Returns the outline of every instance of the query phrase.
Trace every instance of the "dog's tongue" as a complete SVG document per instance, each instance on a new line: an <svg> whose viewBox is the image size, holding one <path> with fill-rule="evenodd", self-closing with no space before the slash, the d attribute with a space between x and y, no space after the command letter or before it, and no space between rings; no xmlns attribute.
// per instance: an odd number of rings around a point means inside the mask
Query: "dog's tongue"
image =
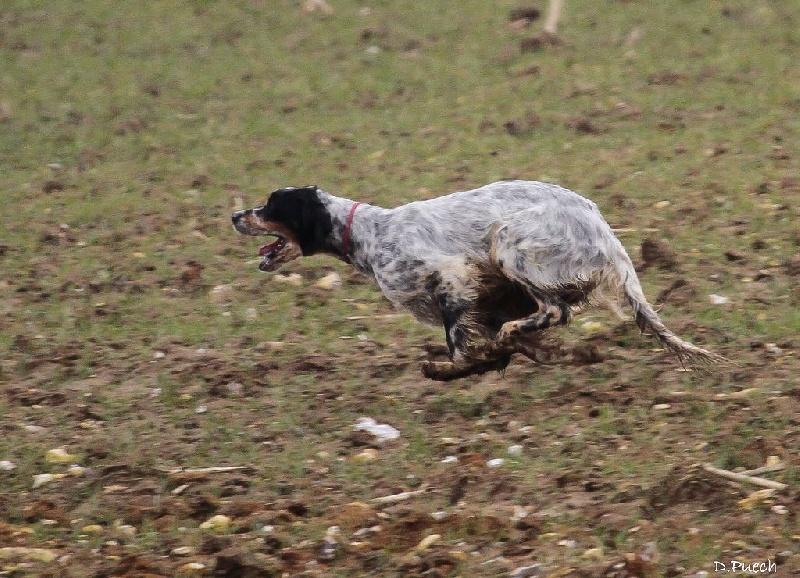
<svg viewBox="0 0 800 578"><path fill-rule="evenodd" d="M273 251L277 249L280 243L280 238L278 240L260 247L258 253L259 256L264 256Z"/></svg>

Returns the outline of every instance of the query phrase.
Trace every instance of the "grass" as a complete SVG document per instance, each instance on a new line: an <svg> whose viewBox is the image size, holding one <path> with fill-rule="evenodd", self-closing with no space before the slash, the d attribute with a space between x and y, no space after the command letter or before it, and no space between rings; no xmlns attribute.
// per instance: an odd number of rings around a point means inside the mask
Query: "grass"
<svg viewBox="0 0 800 578"><path fill-rule="evenodd" d="M519 567L538 559L551 571L605 567L654 540L662 551L662 569L709 570L711 558L730 555L730 542L760 530L765 537L754 557L794 548L788 524L766 504L744 517L739 535L727 512L695 513L703 504L684 503L643 524L641 503L673 467L690 462L746 467L774 452L791 462L800 444L792 430L799 322L797 280L783 264L798 252L797 205L800 125L799 12L792 4L769 1L622 3L605 0L567 8L561 45L523 54L518 43L538 29L515 30L506 19L518 2L336 2L331 17L305 13L296 2L150 2L124 8L105 0L64 3L10 0L0 10L0 384L3 390L0 456L18 467L0 474L0 537L31 525L31 543L78 554L94 572L114 572L113 560L79 542L71 515L109 523L134 517L139 491L164 502L168 518L141 515L138 534L108 556L131 553L151 562L178 543L203 544L194 529L202 516L182 508L160 468L225 464L254 465L245 487L223 478L190 482L224 502L243 500L262 504L235 543L259 552L257 524L285 530L283 559L314 560L313 547L343 505L428 484L434 491L381 519L391 552L345 553L325 570L347 576L369 572L370 563L399 570L418 535L413 516L443 510L470 518L460 526L422 528L446 536L433 552L469 551L451 560L453 572L492 575L505 544L529 553L507 557ZM607 359L602 365L539 367L517 361L506 374L442 385L426 383L417 371L426 344L443 337L407 317L374 317L395 312L372 286L329 257L314 257L286 268L303 276L299 288L254 271L255 243L230 231L230 210L258 203L280 185L313 183L343 196L389 206L511 177L555 181L595 199L636 261L644 237L662 237L677 252L677 268L642 271L644 290L652 299L677 279L688 281L688 298L668 299L660 312L671 328L737 360L739 368L681 374L639 332L617 328L609 316L590 314L611 329L598 343ZM379 448L377 460L359 465L350 458L361 450L349 427L366 414L400 429L402 441ZM514 526L501 514L515 504L530 506L541 529L589 548L603 542L604 558L596 562ZM65 444L93 473L31 490L31 476L46 470L44 453ZM312 282L331 270L343 276L342 290L318 292ZM525 452L499 469L480 469L516 442ZM695 395L661 414L651 407L676 389ZM488 512L499 521L484 537L472 516ZM313 505L306 517L285 514L287 499ZM566 349L585 340L578 327L562 331ZM626 502L614 487L631 483L644 489ZM170 559L151 573L172 574L182 560ZM587 479L605 481L594 496L580 484ZM764 391L746 398L724 397L748 387ZM728 296L731 306L710 305L708 294ZM607 524L603 503L625 522ZM129 486L130 494L103 493L113 484ZM219 285L228 286L230 300L211 296ZM446 455L460 455L457 467L438 463ZM796 463L783 479L796 487ZM91 537L91 546L106 544L110 536ZM89 418L102 422L99 430L85 429ZM725 257L726 250L744 254L740 262ZM34 435L18 424L44 426ZM44 500L56 508L39 516ZM213 565L214 553L195 557Z"/></svg>

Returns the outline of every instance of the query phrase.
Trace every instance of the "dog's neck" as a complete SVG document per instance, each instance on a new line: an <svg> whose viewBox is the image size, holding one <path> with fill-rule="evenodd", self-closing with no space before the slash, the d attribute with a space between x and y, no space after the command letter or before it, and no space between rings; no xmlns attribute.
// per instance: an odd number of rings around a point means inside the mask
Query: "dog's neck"
<svg viewBox="0 0 800 578"><path fill-rule="evenodd" d="M355 201L335 196L320 190L316 193L325 207L331 221L332 229L326 240L325 247L326 252L346 261L348 259L360 272L369 274L372 272L371 255L375 249L373 245L378 237L380 215L385 213L386 209L360 202L357 208L353 213ZM348 239L345 247L345 232L349 229ZM346 250L347 254L342 253Z"/></svg>

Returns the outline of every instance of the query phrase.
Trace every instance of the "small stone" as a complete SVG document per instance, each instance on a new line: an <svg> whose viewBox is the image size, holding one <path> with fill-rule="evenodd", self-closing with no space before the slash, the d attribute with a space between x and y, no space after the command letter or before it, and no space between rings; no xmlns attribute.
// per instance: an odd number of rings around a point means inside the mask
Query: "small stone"
<svg viewBox="0 0 800 578"><path fill-rule="evenodd" d="M59 479L62 479L67 475L63 474L55 474L45 473L43 474L38 474L34 476L33 485L32 487L35 489Z"/></svg>
<svg viewBox="0 0 800 578"><path fill-rule="evenodd" d="M97 524L92 524L81 527L81 532L89 534L98 534L103 533L104 529L101 525Z"/></svg>
<svg viewBox="0 0 800 578"><path fill-rule="evenodd" d="M204 405L199 406L195 408L195 413L198 414L204 414L208 412L208 407Z"/></svg>
<svg viewBox="0 0 800 578"><path fill-rule="evenodd" d="M216 304L222 304L232 301L234 292L232 285L226 284L222 284L214 287L209 291L209 299Z"/></svg>
<svg viewBox="0 0 800 578"><path fill-rule="evenodd" d="M212 530L216 532L225 532L230 528L231 522L231 518L224 515L216 515L199 525L200 529L205 529Z"/></svg>
<svg viewBox="0 0 800 578"><path fill-rule="evenodd" d="M663 403L659 404L656 404L651 407L655 411L663 411L671 408L672 406L671 404L667 403Z"/></svg>
<svg viewBox="0 0 800 578"><path fill-rule="evenodd" d="M22 424L21 426L25 431L29 433L38 434L42 433L46 431L44 427L36 425L30 424Z"/></svg>
<svg viewBox="0 0 800 578"><path fill-rule="evenodd" d="M353 431L365 431L373 436L374 436L376 442L380 444L399 438L400 434L399 430L390 425L377 423L375 419L366 417L361 417L353 427Z"/></svg>
<svg viewBox="0 0 800 578"><path fill-rule="evenodd" d="M603 558L604 554L602 548L590 548L583 552L582 555L583 558L592 559L598 560Z"/></svg>
<svg viewBox="0 0 800 578"><path fill-rule="evenodd" d="M722 305L730 303L730 298L721 295L711 294L709 298L710 303L714 305Z"/></svg>
<svg viewBox="0 0 800 578"><path fill-rule="evenodd" d="M509 574L509 578L529 578L538 576L542 575L542 570L540 564L536 564L528 566L520 567L514 570Z"/></svg>
<svg viewBox="0 0 800 578"><path fill-rule="evenodd" d="M564 539L557 542L557 545L567 548L575 548L577 545L577 541L568 539Z"/></svg>
<svg viewBox="0 0 800 578"><path fill-rule="evenodd" d="M788 509L783 505L777 504L770 507L771 511L776 514L783 515L788 514Z"/></svg>
<svg viewBox="0 0 800 578"><path fill-rule="evenodd" d="M438 511L430 513L430 517L436 521L440 521L446 518L448 514L446 513L448 512L441 511Z"/></svg>
<svg viewBox="0 0 800 578"><path fill-rule="evenodd" d="M338 289L342 287L342 280L340 275L336 272L332 272L317 280L314 284L314 286L327 290L334 290Z"/></svg>
<svg viewBox="0 0 800 578"><path fill-rule="evenodd" d="M0 561L7 562L37 562L50 563L57 559L58 555L57 551L41 548L13 547L0 547Z"/></svg>
<svg viewBox="0 0 800 578"><path fill-rule="evenodd" d="M76 464L71 464L67 470L67 473L71 476L78 477L86 475L87 470L86 468Z"/></svg>
<svg viewBox="0 0 800 578"><path fill-rule="evenodd" d="M182 547L177 547L171 550L171 554L177 556L187 556L192 555L196 550L190 546L180 546Z"/></svg>
<svg viewBox="0 0 800 578"><path fill-rule="evenodd" d="M431 534L422 539L414 548L413 551L414 553L418 553L426 550L438 542L441 538L441 534Z"/></svg>
<svg viewBox="0 0 800 578"><path fill-rule="evenodd" d="M206 574L206 567L204 564L197 562L190 562L181 566L177 570L177 577L201 576Z"/></svg>
<svg viewBox="0 0 800 578"><path fill-rule="evenodd" d="M493 458L495 459L491 459L486 462L486 466L490 468L494 468L502 466L505 462L505 458Z"/></svg>
<svg viewBox="0 0 800 578"><path fill-rule="evenodd" d="M77 460L77 456L69 453L63 448L56 448L47 451L45 455L45 462L51 464L60 464L73 462Z"/></svg>
<svg viewBox="0 0 800 578"><path fill-rule="evenodd" d="M14 470L17 466L12 462L8 460L4 460L0 461L0 471L10 471Z"/></svg>
<svg viewBox="0 0 800 578"><path fill-rule="evenodd" d="M372 461L378 457L378 451L372 448L367 448L359 453L353 456L352 460L356 462L361 463Z"/></svg>
<svg viewBox="0 0 800 578"><path fill-rule="evenodd" d="M523 446L518 444L514 444L510 446L509 446L507 450L508 454L512 456L521 456L523 452Z"/></svg>
<svg viewBox="0 0 800 578"><path fill-rule="evenodd" d="M131 525L124 524L116 527L116 531L122 536L128 538L133 538L137 533L137 528Z"/></svg>
<svg viewBox="0 0 800 578"><path fill-rule="evenodd" d="M456 463L459 461L457 456L451 455L449 455L442 459L440 463L445 464Z"/></svg>
<svg viewBox="0 0 800 578"><path fill-rule="evenodd" d="M296 273L292 273L287 275L277 274L273 276L273 281L293 286L301 286L303 282L303 279L301 275Z"/></svg>
<svg viewBox="0 0 800 578"><path fill-rule="evenodd" d="M655 203L653 206L656 209L663 209L670 206L671 205L671 201L667 200L663 200Z"/></svg>
<svg viewBox="0 0 800 578"><path fill-rule="evenodd" d="M602 323L595 321L591 321L587 320L582 323L580 327L580 331L585 335L596 335L602 333L606 331L606 326Z"/></svg>

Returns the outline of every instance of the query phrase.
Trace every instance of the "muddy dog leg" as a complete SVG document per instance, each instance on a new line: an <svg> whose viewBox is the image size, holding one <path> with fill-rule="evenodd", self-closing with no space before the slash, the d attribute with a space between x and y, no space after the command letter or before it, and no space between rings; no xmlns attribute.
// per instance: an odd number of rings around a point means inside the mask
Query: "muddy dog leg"
<svg viewBox="0 0 800 578"><path fill-rule="evenodd" d="M463 270L442 272L440 281L435 293L442 316L450 360L445 362L428 361L423 364L422 371L425 376L433 380L445 381L495 370L502 371L508 364L513 351L511 347L494 348L475 325L473 320L475 292L473 288L474 278L472 270L464 266Z"/></svg>
<svg viewBox="0 0 800 578"><path fill-rule="evenodd" d="M536 312L526 317L504 323L496 337L495 344L499 346L509 346L519 337L527 333L544 330L557 325L567 325L571 319L571 311L570 306L558 297L538 290L531 289L530 293L537 303L538 307Z"/></svg>

